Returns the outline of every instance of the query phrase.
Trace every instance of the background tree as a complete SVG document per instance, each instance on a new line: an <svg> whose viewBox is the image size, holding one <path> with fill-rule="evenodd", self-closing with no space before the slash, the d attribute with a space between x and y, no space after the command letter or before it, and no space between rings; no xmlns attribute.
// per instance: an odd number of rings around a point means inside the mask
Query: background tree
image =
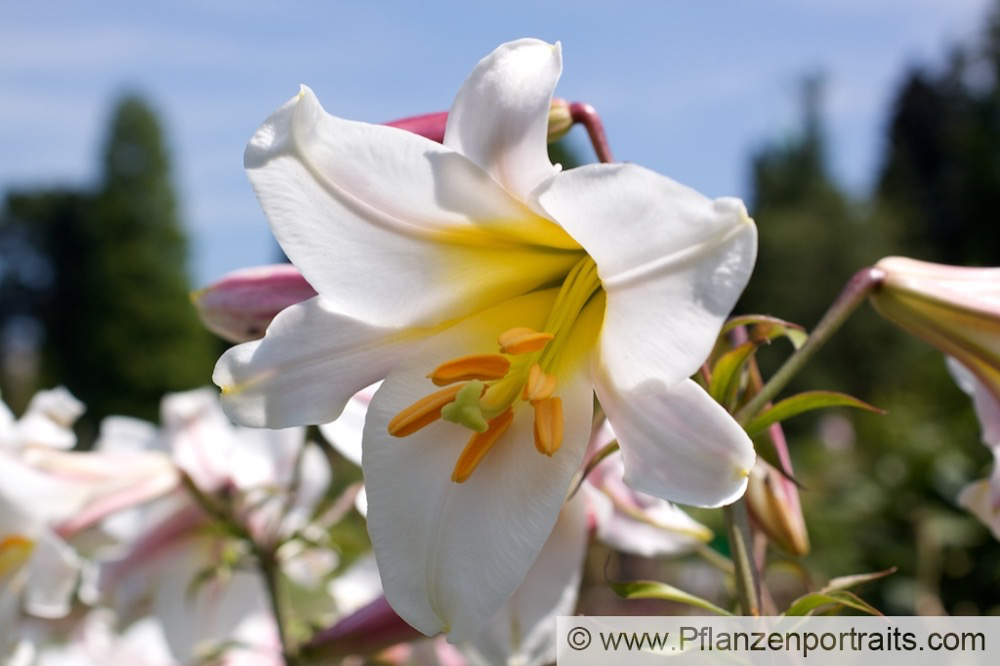
<svg viewBox="0 0 1000 666"><path fill-rule="evenodd" d="M909 236L915 241L922 256L931 260L976 265L1000 265L1000 219L996 214L1000 201L1000 25L1000 5L996 6L988 19L980 45L954 49L939 73L925 67L912 68L896 97L891 120L887 154L879 181L878 194L881 204L890 207L903 220Z"/></svg>
<svg viewBox="0 0 1000 666"><path fill-rule="evenodd" d="M125 96L115 107L103 153L103 174L99 187L93 192L22 192L8 195L5 236L16 228L46 265L48 278L33 286L32 305L19 305L42 325L42 384L63 383L87 404L90 427L107 414L128 414L155 420L163 393L208 384L218 345L201 327L188 298L187 245L179 217L163 135L155 113L137 96Z"/></svg>

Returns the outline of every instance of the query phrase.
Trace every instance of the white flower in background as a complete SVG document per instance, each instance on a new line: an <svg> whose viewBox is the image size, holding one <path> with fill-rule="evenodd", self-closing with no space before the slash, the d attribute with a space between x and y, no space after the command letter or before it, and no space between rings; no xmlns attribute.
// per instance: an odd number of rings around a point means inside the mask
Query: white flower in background
<svg viewBox="0 0 1000 666"><path fill-rule="evenodd" d="M953 376L960 387L973 398L975 409L983 431L983 441L993 454L994 461L991 477L974 482L963 489L958 499L960 505L969 510L990 529L996 539L1000 540L1000 403L989 389L967 368L953 359L949 359L948 364Z"/></svg>
<svg viewBox="0 0 1000 666"><path fill-rule="evenodd" d="M109 609L97 609L88 613L77 625L66 644L45 646L32 664L38 666L185 666L190 662L179 662L173 655L167 643L166 632L160 619L155 616L142 617L121 630L117 626L117 617ZM259 622L267 617L254 616L245 621L234 635L234 642L225 653L204 663L213 666L283 666L285 662L277 645L267 649L247 647L247 639L261 640L261 629L267 630L267 625Z"/></svg>
<svg viewBox="0 0 1000 666"><path fill-rule="evenodd" d="M713 200L634 164L592 165L562 172L548 161L546 146L551 95L561 71L561 48L534 39L505 44L479 64L461 89L449 114L444 146L398 129L345 121L326 114L307 88L268 119L252 139L244 158L250 178L280 244L320 296L281 311L262 340L239 345L222 356L215 373L228 414L247 425L278 427L330 422L355 392L385 376L366 421L363 462L369 503L369 528L388 598L400 615L424 633L450 632L450 641L471 638L516 589L549 536L588 443L594 390L620 438L627 480L634 488L685 503L721 506L743 493L755 453L741 428L689 378L703 361L750 274L756 250L756 230L738 199Z"/></svg>
<svg viewBox="0 0 1000 666"><path fill-rule="evenodd" d="M0 655L9 656L18 642L21 611L43 618L58 618L69 614L83 561L65 540L87 525L79 520L81 516L89 516L96 520L113 508L148 497L148 492L139 489L147 486L150 479L163 480L159 472L170 472L153 460L151 466L122 467L113 460L103 460L89 454L68 452L76 440L71 426L83 411L83 405L63 388L40 392L32 399L25 414L17 421L4 404L0 403Z"/></svg>
<svg viewBox="0 0 1000 666"><path fill-rule="evenodd" d="M182 491L126 516L116 516L106 528L131 545L118 560L105 564L100 587L124 618L134 617L136 609L148 609L162 632L172 658L184 664L232 642L233 648L225 651L225 663L281 663L278 635L260 574L240 563L250 556L245 543L226 537L222 531L207 529L212 523L188 492ZM206 500L223 508L229 518L265 548L276 548L281 567L298 573L298 580L317 585L337 565L336 554L325 550L322 558L310 558L309 567L298 566L316 549L294 547L294 536L309 528L312 517L330 482L329 467L318 448L306 444L302 428L273 431L234 426L223 414L215 391L206 389L165 396L161 407L162 429L120 419L108 432L108 447L115 449L141 448L167 451Z"/></svg>

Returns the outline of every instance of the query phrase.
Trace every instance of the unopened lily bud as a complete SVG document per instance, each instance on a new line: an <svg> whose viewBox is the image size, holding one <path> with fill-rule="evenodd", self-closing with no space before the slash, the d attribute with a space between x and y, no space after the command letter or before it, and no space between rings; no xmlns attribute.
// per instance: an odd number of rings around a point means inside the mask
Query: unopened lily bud
<svg viewBox="0 0 1000 666"><path fill-rule="evenodd" d="M746 496L750 513L757 527L763 531L772 543L791 555L800 556L807 554L810 550L809 538L795 486L776 469L759 458L751 471Z"/></svg>
<svg viewBox="0 0 1000 666"><path fill-rule="evenodd" d="M759 457L750 475L746 497L750 514L758 528L762 530L773 544L790 554L798 556L807 554L811 548L796 484L774 467ZM786 470L791 471L791 461L781 424L772 424L764 436L769 438L779 459Z"/></svg>
<svg viewBox="0 0 1000 666"><path fill-rule="evenodd" d="M956 359L973 373L995 399L1000 400L1000 268L975 268L948 266L899 257L889 257L879 261L874 267L883 274L880 284L871 292L870 298L877 311L892 322Z"/></svg>
<svg viewBox="0 0 1000 666"><path fill-rule="evenodd" d="M243 342L261 338L275 315L287 307L316 296L315 291L296 268L289 264L276 264L239 270L231 273L211 285L193 293L191 297L201 319L207 328L221 337L232 342Z"/></svg>
<svg viewBox="0 0 1000 666"><path fill-rule="evenodd" d="M366 606L343 618L328 628L318 632L303 649L304 653L310 657L325 658L342 657L346 655L370 655L400 643L425 637L400 618L391 607L384 596L380 596Z"/></svg>
<svg viewBox="0 0 1000 666"><path fill-rule="evenodd" d="M384 123L385 125L402 129L424 137L439 143L443 143L448 113L443 111L419 115L395 120ZM574 116L571 103L557 98L552 100L549 113L548 128L548 142L552 143L564 137L578 120Z"/></svg>
<svg viewBox="0 0 1000 666"><path fill-rule="evenodd" d="M548 142L552 143L564 137L572 127L574 122L570 103L562 99L554 98L551 103L548 120Z"/></svg>
<svg viewBox="0 0 1000 666"><path fill-rule="evenodd" d="M385 125L409 131L439 143L443 142L448 113L443 111L395 120L385 123Z"/></svg>

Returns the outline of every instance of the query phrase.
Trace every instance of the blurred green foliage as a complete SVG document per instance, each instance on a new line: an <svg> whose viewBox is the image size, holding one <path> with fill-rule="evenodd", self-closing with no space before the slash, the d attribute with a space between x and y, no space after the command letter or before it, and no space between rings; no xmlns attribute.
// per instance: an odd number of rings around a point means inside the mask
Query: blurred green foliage
<svg viewBox="0 0 1000 666"><path fill-rule="evenodd" d="M885 416L839 411L796 419L785 425L798 478L805 486L801 494L814 551L800 562L813 579L897 568L896 574L866 586L862 596L888 614L1000 614L1000 545L976 519L955 504L962 486L989 473L990 458L968 399L949 376L941 354L880 319L870 307L860 310L787 390L827 389L848 392L889 411ZM999 11L990 20L981 44L954 49L940 72L918 67L907 74L894 99L882 167L874 191L867 200L852 199L832 180L826 167L827 152L821 117L821 80L813 76L803 84L803 123L799 135L761 149L753 158L752 212L760 232L759 262L739 309L774 315L812 328L853 273L887 255L902 255L958 265L1000 265L996 210L1000 197L1000 17ZM766 377L788 354L788 348L774 348L760 354Z"/></svg>

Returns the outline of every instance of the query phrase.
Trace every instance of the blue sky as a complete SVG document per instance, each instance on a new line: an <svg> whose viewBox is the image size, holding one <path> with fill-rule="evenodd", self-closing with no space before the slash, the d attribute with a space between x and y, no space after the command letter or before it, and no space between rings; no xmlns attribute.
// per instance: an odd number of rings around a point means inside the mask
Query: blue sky
<svg viewBox="0 0 1000 666"><path fill-rule="evenodd" d="M864 191L876 169L891 96L909 64L940 64L948 46L973 37L992 0L621 0L617 2L529 0L428 2L388 0L178 0L160 3L127 0L8 2L0 22L0 188L92 185L109 114L116 96L127 90L141 92L159 112L168 135L185 222L191 232L195 282L201 284L237 267L273 261L275 246L242 170L242 148L259 123L306 82L331 114L375 122L447 108L463 79L481 57L503 42L527 35L563 43L564 73L556 94L569 100L590 102L602 113L616 158L641 163L711 195L747 196L747 158L751 150L795 131L798 118L797 85L804 75L821 70L827 76L826 117L835 175L856 192Z"/></svg>

